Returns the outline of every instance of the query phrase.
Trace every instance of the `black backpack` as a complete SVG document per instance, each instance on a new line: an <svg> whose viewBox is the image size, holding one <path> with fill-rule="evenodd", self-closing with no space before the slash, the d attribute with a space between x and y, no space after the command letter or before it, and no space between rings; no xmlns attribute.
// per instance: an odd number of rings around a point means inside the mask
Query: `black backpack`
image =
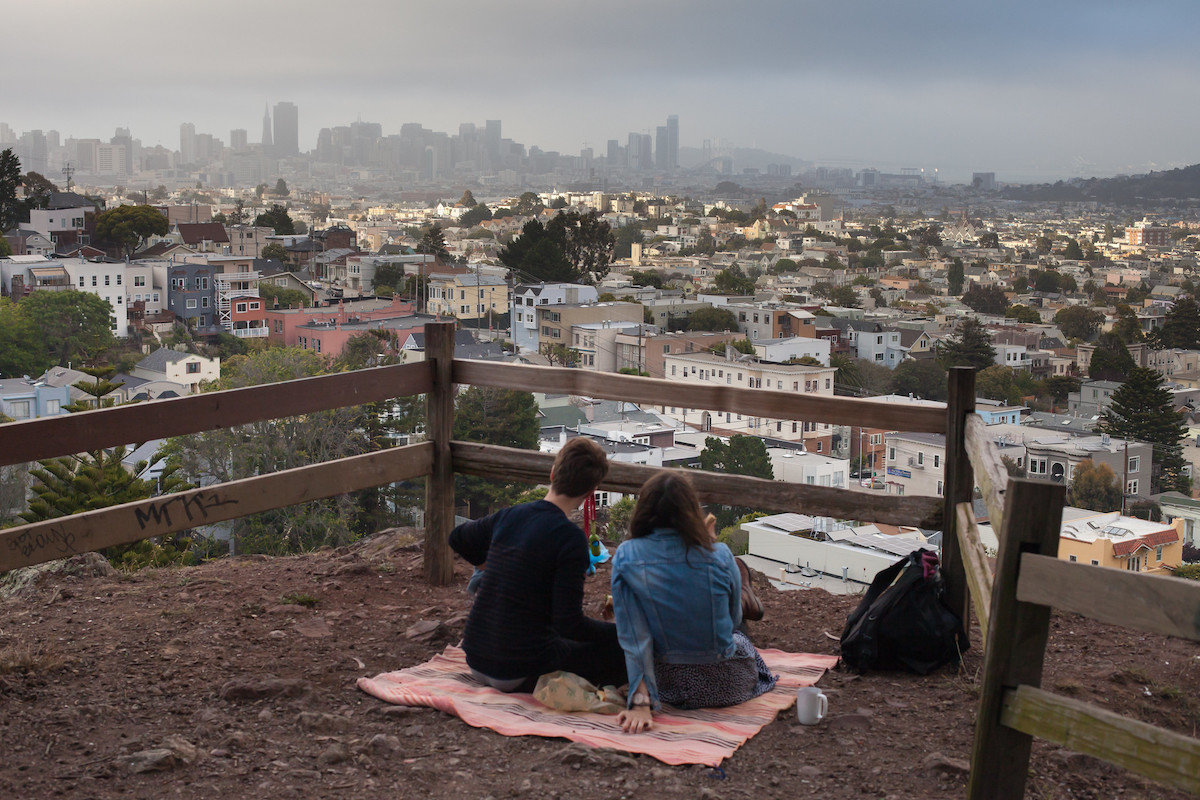
<svg viewBox="0 0 1200 800"><path fill-rule="evenodd" d="M925 675L948 663L957 662L969 646L961 621L945 604L943 582L938 566L938 556L931 551L918 550L877 574L859 606L849 615L841 637L841 660L846 666L859 672L869 670L905 670Z"/></svg>

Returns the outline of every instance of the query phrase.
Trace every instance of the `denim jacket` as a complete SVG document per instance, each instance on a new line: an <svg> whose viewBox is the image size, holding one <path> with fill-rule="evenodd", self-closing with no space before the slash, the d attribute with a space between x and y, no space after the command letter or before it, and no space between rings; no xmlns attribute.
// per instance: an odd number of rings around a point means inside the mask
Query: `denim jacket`
<svg viewBox="0 0 1200 800"><path fill-rule="evenodd" d="M621 543L613 559L611 583L618 637L625 653L630 701L643 681L654 709L660 708L654 669L654 659L668 663L687 664L712 664L734 655L735 645L732 634L741 621L740 574L729 547L718 542L711 550L687 546L673 529L655 529L650 535Z"/></svg>

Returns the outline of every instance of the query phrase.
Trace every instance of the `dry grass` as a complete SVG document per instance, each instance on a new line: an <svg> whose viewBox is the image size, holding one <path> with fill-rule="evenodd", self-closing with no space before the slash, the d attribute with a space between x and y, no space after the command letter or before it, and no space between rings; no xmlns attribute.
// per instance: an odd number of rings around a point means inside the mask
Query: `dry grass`
<svg viewBox="0 0 1200 800"><path fill-rule="evenodd" d="M14 643L0 649L0 675L16 673L27 674L49 673L64 668L68 663L68 658L55 650L39 645L34 646L23 643Z"/></svg>

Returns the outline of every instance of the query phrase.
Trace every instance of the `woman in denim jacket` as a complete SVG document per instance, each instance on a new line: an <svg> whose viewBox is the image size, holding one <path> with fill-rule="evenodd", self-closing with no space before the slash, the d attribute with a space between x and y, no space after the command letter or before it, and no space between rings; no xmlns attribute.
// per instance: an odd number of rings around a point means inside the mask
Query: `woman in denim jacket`
<svg viewBox="0 0 1200 800"><path fill-rule="evenodd" d="M629 683L629 707L618 717L624 730L635 733L650 726L652 712L663 702L681 708L721 707L741 703L772 689L778 677L771 674L748 638L738 628L741 623L741 577L733 555L725 544L714 542L713 522L706 521L691 483L679 472L665 471L648 480L642 489L630 523L630 538L618 547L612 563L612 591L618 636L624 650Z"/></svg>

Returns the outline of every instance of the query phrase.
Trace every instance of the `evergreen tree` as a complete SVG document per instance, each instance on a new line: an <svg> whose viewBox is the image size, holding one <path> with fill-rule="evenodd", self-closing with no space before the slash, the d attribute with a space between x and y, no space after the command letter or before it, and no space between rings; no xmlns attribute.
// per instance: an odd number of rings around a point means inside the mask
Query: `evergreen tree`
<svg viewBox="0 0 1200 800"><path fill-rule="evenodd" d="M539 429L537 404L532 393L477 385L472 385L460 394L456 401L453 431L453 439L531 450L537 450ZM456 503L469 505L470 516L480 516L514 503L526 486L512 482L458 474L455 479Z"/></svg>
<svg viewBox="0 0 1200 800"><path fill-rule="evenodd" d="M938 359L944 368L959 366L972 366L977 372L994 364L995 352L988 333L983 324L977 319L969 317L963 320L956 332L942 345Z"/></svg>
<svg viewBox="0 0 1200 800"><path fill-rule="evenodd" d="M1121 303L1115 307L1118 318L1112 328L1112 332L1118 336L1127 344L1144 340L1145 336L1135 312L1129 305Z"/></svg>
<svg viewBox="0 0 1200 800"><path fill-rule="evenodd" d="M1100 336L1096 348L1093 352L1089 365L1089 377L1095 380L1101 380L1122 381L1136 366L1135 362L1119 336L1112 332L1106 332Z"/></svg>
<svg viewBox="0 0 1200 800"><path fill-rule="evenodd" d="M716 437L706 437L705 448L700 455L700 468L709 471L752 476L770 480L774 478L773 468L764 442L758 436L732 435L727 443ZM721 506L713 511L718 520L718 528L726 527L754 509L732 506Z"/></svg>
<svg viewBox="0 0 1200 800"><path fill-rule="evenodd" d="M1152 344L1157 349L1200 349L1200 308L1192 298L1186 297L1177 301L1173 307L1165 315L1161 329L1154 334Z"/></svg>
<svg viewBox="0 0 1200 800"><path fill-rule="evenodd" d="M1164 387L1162 376L1150 368L1133 367L1120 388L1113 393L1110 406L1101 414L1100 431L1119 437L1150 443L1153 447L1152 485L1154 493L1173 490L1189 494L1191 481L1184 474L1184 463L1180 443L1186 431L1183 414L1175 410L1170 391Z"/></svg>
<svg viewBox="0 0 1200 800"><path fill-rule="evenodd" d="M893 390L896 394L913 396L933 401L945 401L948 395L947 372L936 360L930 359L905 360L896 367L892 374L894 379Z"/></svg>
<svg viewBox="0 0 1200 800"><path fill-rule="evenodd" d="M965 278L964 264L961 258L954 257L947 271L948 289L950 295L957 296L962 294Z"/></svg>
<svg viewBox="0 0 1200 800"><path fill-rule="evenodd" d="M424 230L415 249L419 253L434 255L438 261L451 261L442 228L436 223Z"/></svg>

